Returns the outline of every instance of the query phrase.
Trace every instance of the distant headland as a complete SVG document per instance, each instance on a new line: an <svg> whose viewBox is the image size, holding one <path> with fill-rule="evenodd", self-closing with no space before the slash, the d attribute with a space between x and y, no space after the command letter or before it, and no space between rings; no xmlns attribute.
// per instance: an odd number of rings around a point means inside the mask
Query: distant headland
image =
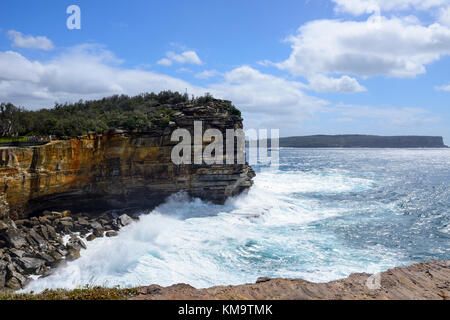
<svg viewBox="0 0 450 320"><path fill-rule="evenodd" d="M306 136L288 137L280 138L279 143L280 147L305 148L449 148L444 144L443 137L437 136L386 136L364 135L314 135L312 136Z"/></svg>

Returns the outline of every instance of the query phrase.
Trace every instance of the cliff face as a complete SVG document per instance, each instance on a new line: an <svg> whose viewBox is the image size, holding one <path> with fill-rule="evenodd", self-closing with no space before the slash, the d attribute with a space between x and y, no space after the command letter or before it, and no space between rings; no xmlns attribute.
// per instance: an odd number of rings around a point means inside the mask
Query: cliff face
<svg viewBox="0 0 450 320"><path fill-rule="evenodd" d="M119 130L102 134L92 134L64 141L55 141L42 146L22 148L0 148L0 215L8 215L14 219L25 217L33 212L48 209L104 210L110 208L139 207L153 207L161 203L168 196L180 191L186 191L191 196L222 203L229 197L238 194L252 185L253 171L248 165L237 164L231 165L175 165L171 160L171 151L176 142L171 142L171 133L178 128L185 128L193 134L195 121L203 121L203 130L210 128L218 129L225 134L226 129L242 129L242 121L240 117L207 105L203 107L173 106L173 114L168 124L150 129L143 132L123 132ZM9 205L9 210L4 209Z"/></svg>

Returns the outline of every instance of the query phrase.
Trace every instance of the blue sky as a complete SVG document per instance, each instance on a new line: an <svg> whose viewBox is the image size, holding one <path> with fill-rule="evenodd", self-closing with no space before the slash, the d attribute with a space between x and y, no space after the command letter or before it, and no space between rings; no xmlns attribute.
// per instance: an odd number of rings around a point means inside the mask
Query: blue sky
<svg viewBox="0 0 450 320"><path fill-rule="evenodd" d="M98 98L118 93L137 94L146 91L177 90L199 95L210 92L219 97L232 100L243 112L247 128L280 128L282 137L288 135L362 133L386 135L403 134L443 135L450 144L450 0L316 0L312 1L290 0L276 1L262 0L228 1L186 0L152 1L144 0L122 1L3 0L0 4L0 101L8 101L30 108L51 107L54 103ZM68 30L66 7L74 4L81 8L81 30Z"/></svg>

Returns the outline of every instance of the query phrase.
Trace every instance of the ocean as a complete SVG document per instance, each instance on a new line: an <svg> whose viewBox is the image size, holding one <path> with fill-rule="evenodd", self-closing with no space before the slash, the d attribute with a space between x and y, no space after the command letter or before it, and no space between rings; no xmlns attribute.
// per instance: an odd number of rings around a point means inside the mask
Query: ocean
<svg viewBox="0 0 450 320"><path fill-rule="evenodd" d="M450 259L450 149L301 149L281 148L280 153L280 165L278 169L262 166L254 166L256 173L255 184L247 193L230 199L222 206L187 197L183 194L174 195L156 209L143 211L139 221L122 229L116 238L100 238L88 243L88 250L82 250L80 258L59 269L51 276L32 281L25 290L38 292L48 288L73 288L94 285L130 287L154 284L166 286L178 283L187 283L198 288L220 285L251 283L261 276L271 277L302 278L309 281L324 282L344 277L356 272L376 273L394 267L435 259Z"/></svg>

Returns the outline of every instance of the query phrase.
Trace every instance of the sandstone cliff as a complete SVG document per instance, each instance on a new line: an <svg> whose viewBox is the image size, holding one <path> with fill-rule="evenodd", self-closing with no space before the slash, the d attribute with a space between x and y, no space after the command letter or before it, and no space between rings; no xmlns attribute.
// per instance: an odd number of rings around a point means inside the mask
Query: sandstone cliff
<svg viewBox="0 0 450 320"><path fill-rule="evenodd" d="M226 129L235 129L242 128L242 118L216 107L217 100L199 107L182 104L171 106L170 122L144 131L128 131L114 130L101 134L89 134L69 140L53 141L45 145L25 148L12 147L0 148L0 217L9 215L13 219L26 217L33 212L51 209L103 210L109 208L152 207L161 203L168 196L182 190L193 196L219 203L224 202L226 198L238 194L252 185L253 171L247 164L221 165L174 165L171 160L171 151L176 142L171 142L171 133L177 128L184 128L194 133L194 121L203 121L203 129L216 128L225 134Z"/></svg>

